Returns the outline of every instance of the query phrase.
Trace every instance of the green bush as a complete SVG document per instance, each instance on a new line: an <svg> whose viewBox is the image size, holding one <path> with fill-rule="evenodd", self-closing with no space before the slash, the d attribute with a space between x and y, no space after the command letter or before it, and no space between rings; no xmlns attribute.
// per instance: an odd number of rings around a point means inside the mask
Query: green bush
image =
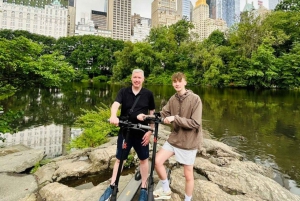
<svg viewBox="0 0 300 201"><path fill-rule="evenodd" d="M82 115L77 119L75 123L75 127L81 128L83 129L83 133L79 136L74 139L67 145L68 149L74 148L78 148L80 149L90 147L96 147L107 142L108 140L108 135L117 135L120 128L107 122L110 116L110 109L102 103L102 107L98 107L97 106L96 111L82 110L84 113L84 115Z"/></svg>

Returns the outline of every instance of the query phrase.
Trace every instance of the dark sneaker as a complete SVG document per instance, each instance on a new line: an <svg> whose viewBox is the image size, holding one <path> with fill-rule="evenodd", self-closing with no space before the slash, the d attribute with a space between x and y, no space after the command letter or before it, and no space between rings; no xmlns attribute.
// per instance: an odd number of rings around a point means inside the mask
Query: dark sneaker
<svg viewBox="0 0 300 201"><path fill-rule="evenodd" d="M110 198L112 194L113 190L110 186L109 186L105 191L103 195L100 197L99 201L108 201Z"/></svg>
<svg viewBox="0 0 300 201"><path fill-rule="evenodd" d="M139 199L139 201L147 201L148 197L148 194L146 190L145 189L141 189Z"/></svg>

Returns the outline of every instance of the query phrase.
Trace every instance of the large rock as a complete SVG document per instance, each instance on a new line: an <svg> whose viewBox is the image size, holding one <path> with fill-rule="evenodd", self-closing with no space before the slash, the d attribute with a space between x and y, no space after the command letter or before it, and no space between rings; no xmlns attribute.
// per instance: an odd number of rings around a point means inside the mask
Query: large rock
<svg viewBox="0 0 300 201"><path fill-rule="evenodd" d="M273 180L274 174L271 168L267 168L249 161L244 161L241 155L236 153L234 149L220 142L209 139L204 139L202 148L198 154L194 166L195 184L193 200L212 201L210 200L221 201L261 201L265 200L280 201L300 201L300 197L291 193ZM53 159L51 162L38 169L35 175L38 182L40 199L51 201L66 201L70 200L91 201L97 201L109 184L109 180L94 186L91 184L86 184L83 189L74 188L58 183L61 180L70 177L80 177L94 174L112 167L115 158L116 146L116 138L111 138L110 142L95 148L90 148L75 151L70 154ZM184 198L185 180L183 173L183 166L176 162L175 157L171 157L166 164L172 170L171 179L171 188L173 192L170 201L179 201ZM34 201L35 195L30 192L23 196L23 200L15 199L10 196L16 192L19 192L12 188L3 195L1 191L1 201ZM6 160L20 160L25 163L20 157L28 152L32 153L31 149L19 152L11 151L5 156L0 157L0 162L5 157L15 154L13 158L6 158ZM161 126L159 131L158 150L168 137L169 131L164 130L165 127ZM121 176L119 187L119 191L121 192L133 175ZM10 178L5 178L19 183L19 177L14 177ZM16 164L11 168L16 169L20 166ZM158 182L158 178L156 176L153 181ZM5 172L10 170L6 167ZM31 167L35 164L31 162ZM32 175L27 175L33 177Z"/></svg>
<svg viewBox="0 0 300 201"><path fill-rule="evenodd" d="M239 161L235 161L227 166L221 167L213 164L208 160L198 157L195 162L194 166L197 171L203 174L213 183L218 185L225 192L231 194L235 194L242 195L249 198L257 199L257 197L263 200L281 201L283 200L300 201L300 197L291 193L269 177L271 174L270 169L257 165L249 161L245 163Z"/></svg>
<svg viewBox="0 0 300 201"><path fill-rule="evenodd" d="M47 201L76 201L74 200L83 201L98 201L100 197L105 190L108 186L110 182L104 182L92 188L79 190L74 188L70 188L62 184L55 182L50 184L43 187L39 192L42 198L46 198ZM123 176L121 177L119 185L120 192L117 194L119 195L124 187L126 186L129 181L133 176L132 174L128 174L130 175Z"/></svg>
<svg viewBox="0 0 300 201"><path fill-rule="evenodd" d="M17 174L5 173L0 173L0 200L3 201L25 201L36 200L36 196L34 194L37 190L38 186L35 177L32 175Z"/></svg>
<svg viewBox="0 0 300 201"><path fill-rule="evenodd" d="M12 172L19 173L24 171L28 168L35 166L38 162L42 160L44 156L44 150L40 149L31 149L27 147L23 146L19 146L17 147L21 147L22 151L19 149L15 147L10 147L1 149L1 153L6 153L6 155L0 157L0 172Z"/></svg>

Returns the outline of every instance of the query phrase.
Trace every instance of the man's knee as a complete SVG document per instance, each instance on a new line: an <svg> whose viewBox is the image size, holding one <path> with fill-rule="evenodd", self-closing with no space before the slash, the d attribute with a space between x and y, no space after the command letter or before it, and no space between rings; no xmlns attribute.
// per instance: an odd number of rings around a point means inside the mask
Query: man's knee
<svg viewBox="0 0 300 201"><path fill-rule="evenodd" d="M146 164L148 161L148 159L143 159L145 160L140 160L140 164Z"/></svg>

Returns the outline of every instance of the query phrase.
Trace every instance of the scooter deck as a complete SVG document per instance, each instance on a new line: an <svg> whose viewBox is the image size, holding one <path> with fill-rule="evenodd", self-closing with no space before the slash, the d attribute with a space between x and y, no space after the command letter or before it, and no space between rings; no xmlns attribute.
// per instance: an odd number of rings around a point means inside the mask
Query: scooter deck
<svg viewBox="0 0 300 201"><path fill-rule="evenodd" d="M119 195L117 199L119 201L128 201L132 200L135 195L141 184L141 179L137 181L136 179L135 181L135 177L132 177L128 184L127 185Z"/></svg>
<svg viewBox="0 0 300 201"><path fill-rule="evenodd" d="M136 175L134 175L126 186L122 191L122 192L118 194L117 201L131 201L134 197L141 185L141 179L137 180L136 179ZM149 171L151 167L151 161L149 161Z"/></svg>

